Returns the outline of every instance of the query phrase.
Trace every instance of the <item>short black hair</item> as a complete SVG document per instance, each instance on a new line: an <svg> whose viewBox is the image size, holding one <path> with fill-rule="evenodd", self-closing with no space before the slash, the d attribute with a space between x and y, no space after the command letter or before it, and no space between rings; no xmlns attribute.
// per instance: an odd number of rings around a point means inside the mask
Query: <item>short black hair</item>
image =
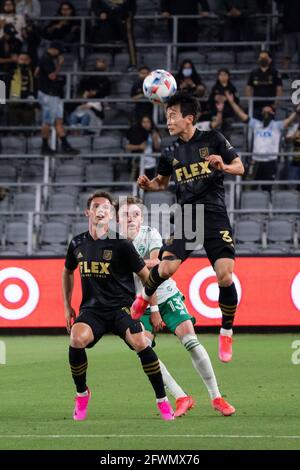
<svg viewBox="0 0 300 470"><path fill-rule="evenodd" d="M89 196L89 197L87 201L87 209L90 209L91 204L93 200L94 199L99 197L106 198L112 204L110 205L114 205L114 200L112 196L109 192L100 190L98 190Z"/></svg>
<svg viewBox="0 0 300 470"><path fill-rule="evenodd" d="M190 115L194 116L193 124L196 124L199 115L201 110L200 104L198 100L193 96L188 93L184 92L178 92L169 98L167 105L167 109L174 106L179 105L180 107L181 113L183 117Z"/></svg>

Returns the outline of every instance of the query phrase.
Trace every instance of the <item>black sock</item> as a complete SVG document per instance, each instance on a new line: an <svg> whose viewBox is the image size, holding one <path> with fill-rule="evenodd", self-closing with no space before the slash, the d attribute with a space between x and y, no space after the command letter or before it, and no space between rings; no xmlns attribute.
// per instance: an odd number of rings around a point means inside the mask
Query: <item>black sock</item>
<svg viewBox="0 0 300 470"><path fill-rule="evenodd" d="M157 289L166 279L161 277L159 274L158 269L159 265L155 265L150 271L148 279L144 287L146 295L150 297L151 296L152 296Z"/></svg>
<svg viewBox="0 0 300 470"><path fill-rule="evenodd" d="M219 287L220 291L219 296L219 305L222 312L222 329L230 329L232 328L238 300L236 288L234 282L230 286L226 287Z"/></svg>
<svg viewBox="0 0 300 470"><path fill-rule="evenodd" d="M82 393L87 390L86 381L86 374L88 363L86 353L84 347L83 349L73 348L71 345L69 348L69 360L72 376L78 393Z"/></svg>
<svg viewBox="0 0 300 470"><path fill-rule="evenodd" d="M69 143L66 137L67 136L62 136L64 137L61 137L62 146L64 147L69 146Z"/></svg>
<svg viewBox="0 0 300 470"><path fill-rule="evenodd" d="M161 372L158 358L156 354L151 347L147 346L144 350L138 353L138 355L140 358L144 372L145 372L149 379L155 392L156 398L164 398L166 395L165 391Z"/></svg>

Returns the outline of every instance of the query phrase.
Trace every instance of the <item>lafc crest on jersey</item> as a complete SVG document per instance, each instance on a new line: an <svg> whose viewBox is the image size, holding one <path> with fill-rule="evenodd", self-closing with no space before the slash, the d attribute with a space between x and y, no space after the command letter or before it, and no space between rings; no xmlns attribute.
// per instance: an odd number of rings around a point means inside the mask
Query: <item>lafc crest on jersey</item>
<svg viewBox="0 0 300 470"><path fill-rule="evenodd" d="M209 156L209 151L208 147L202 147L204 148L200 148L199 151L200 157L204 159Z"/></svg>
<svg viewBox="0 0 300 470"><path fill-rule="evenodd" d="M107 261L110 261L112 258L112 250L104 250L103 253L103 259Z"/></svg>

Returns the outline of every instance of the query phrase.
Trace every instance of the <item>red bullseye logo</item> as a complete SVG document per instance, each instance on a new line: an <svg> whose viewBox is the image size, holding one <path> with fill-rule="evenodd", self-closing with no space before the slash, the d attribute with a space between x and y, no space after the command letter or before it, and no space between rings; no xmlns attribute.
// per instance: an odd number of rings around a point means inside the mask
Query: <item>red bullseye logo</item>
<svg viewBox="0 0 300 470"><path fill-rule="evenodd" d="M39 300L39 287L34 277L27 271L21 268L12 267L1 270L0 275L0 317L10 320L19 320L31 314L35 309Z"/></svg>
<svg viewBox="0 0 300 470"><path fill-rule="evenodd" d="M295 277L293 280L291 287L291 295L294 306L300 311L300 271Z"/></svg>
<svg viewBox="0 0 300 470"><path fill-rule="evenodd" d="M195 274L190 282L189 291L189 295L191 303L196 311L200 314L208 318L218 319L222 317L222 314L218 304L219 288L216 275L212 267L209 266L202 269ZM238 299L239 303L241 299L241 286L239 280L235 274L233 274L233 280L237 289Z"/></svg>

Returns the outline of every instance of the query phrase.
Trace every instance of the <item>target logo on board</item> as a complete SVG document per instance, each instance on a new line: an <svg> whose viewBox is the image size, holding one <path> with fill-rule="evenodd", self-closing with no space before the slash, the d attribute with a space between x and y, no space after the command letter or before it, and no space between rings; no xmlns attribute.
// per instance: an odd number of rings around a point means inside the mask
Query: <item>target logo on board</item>
<svg viewBox="0 0 300 470"><path fill-rule="evenodd" d="M9 320L18 320L26 317L34 311L38 303L40 294L38 284L35 278L25 269L14 267L10 267L1 270L0 275L0 317Z"/></svg>
<svg viewBox="0 0 300 470"><path fill-rule="evenodd" d="M219 289L215 272L211 266L209 266L202 269L195 274L190 282L189 291L189 298L195 310L200 314L208 318L213 319L221 318L222 314L218 305ZM233 273L233 280L235 284L238 296L238 303L240 302L242 293L241 285L237 276Z"/></svg>
<svg viewBox="0 0 300 470"><path fill-rule="evenodd" d="M291 294L292 300L296 308L300 311L300 271L295 277L293 280L291 287Z"/></svg>

